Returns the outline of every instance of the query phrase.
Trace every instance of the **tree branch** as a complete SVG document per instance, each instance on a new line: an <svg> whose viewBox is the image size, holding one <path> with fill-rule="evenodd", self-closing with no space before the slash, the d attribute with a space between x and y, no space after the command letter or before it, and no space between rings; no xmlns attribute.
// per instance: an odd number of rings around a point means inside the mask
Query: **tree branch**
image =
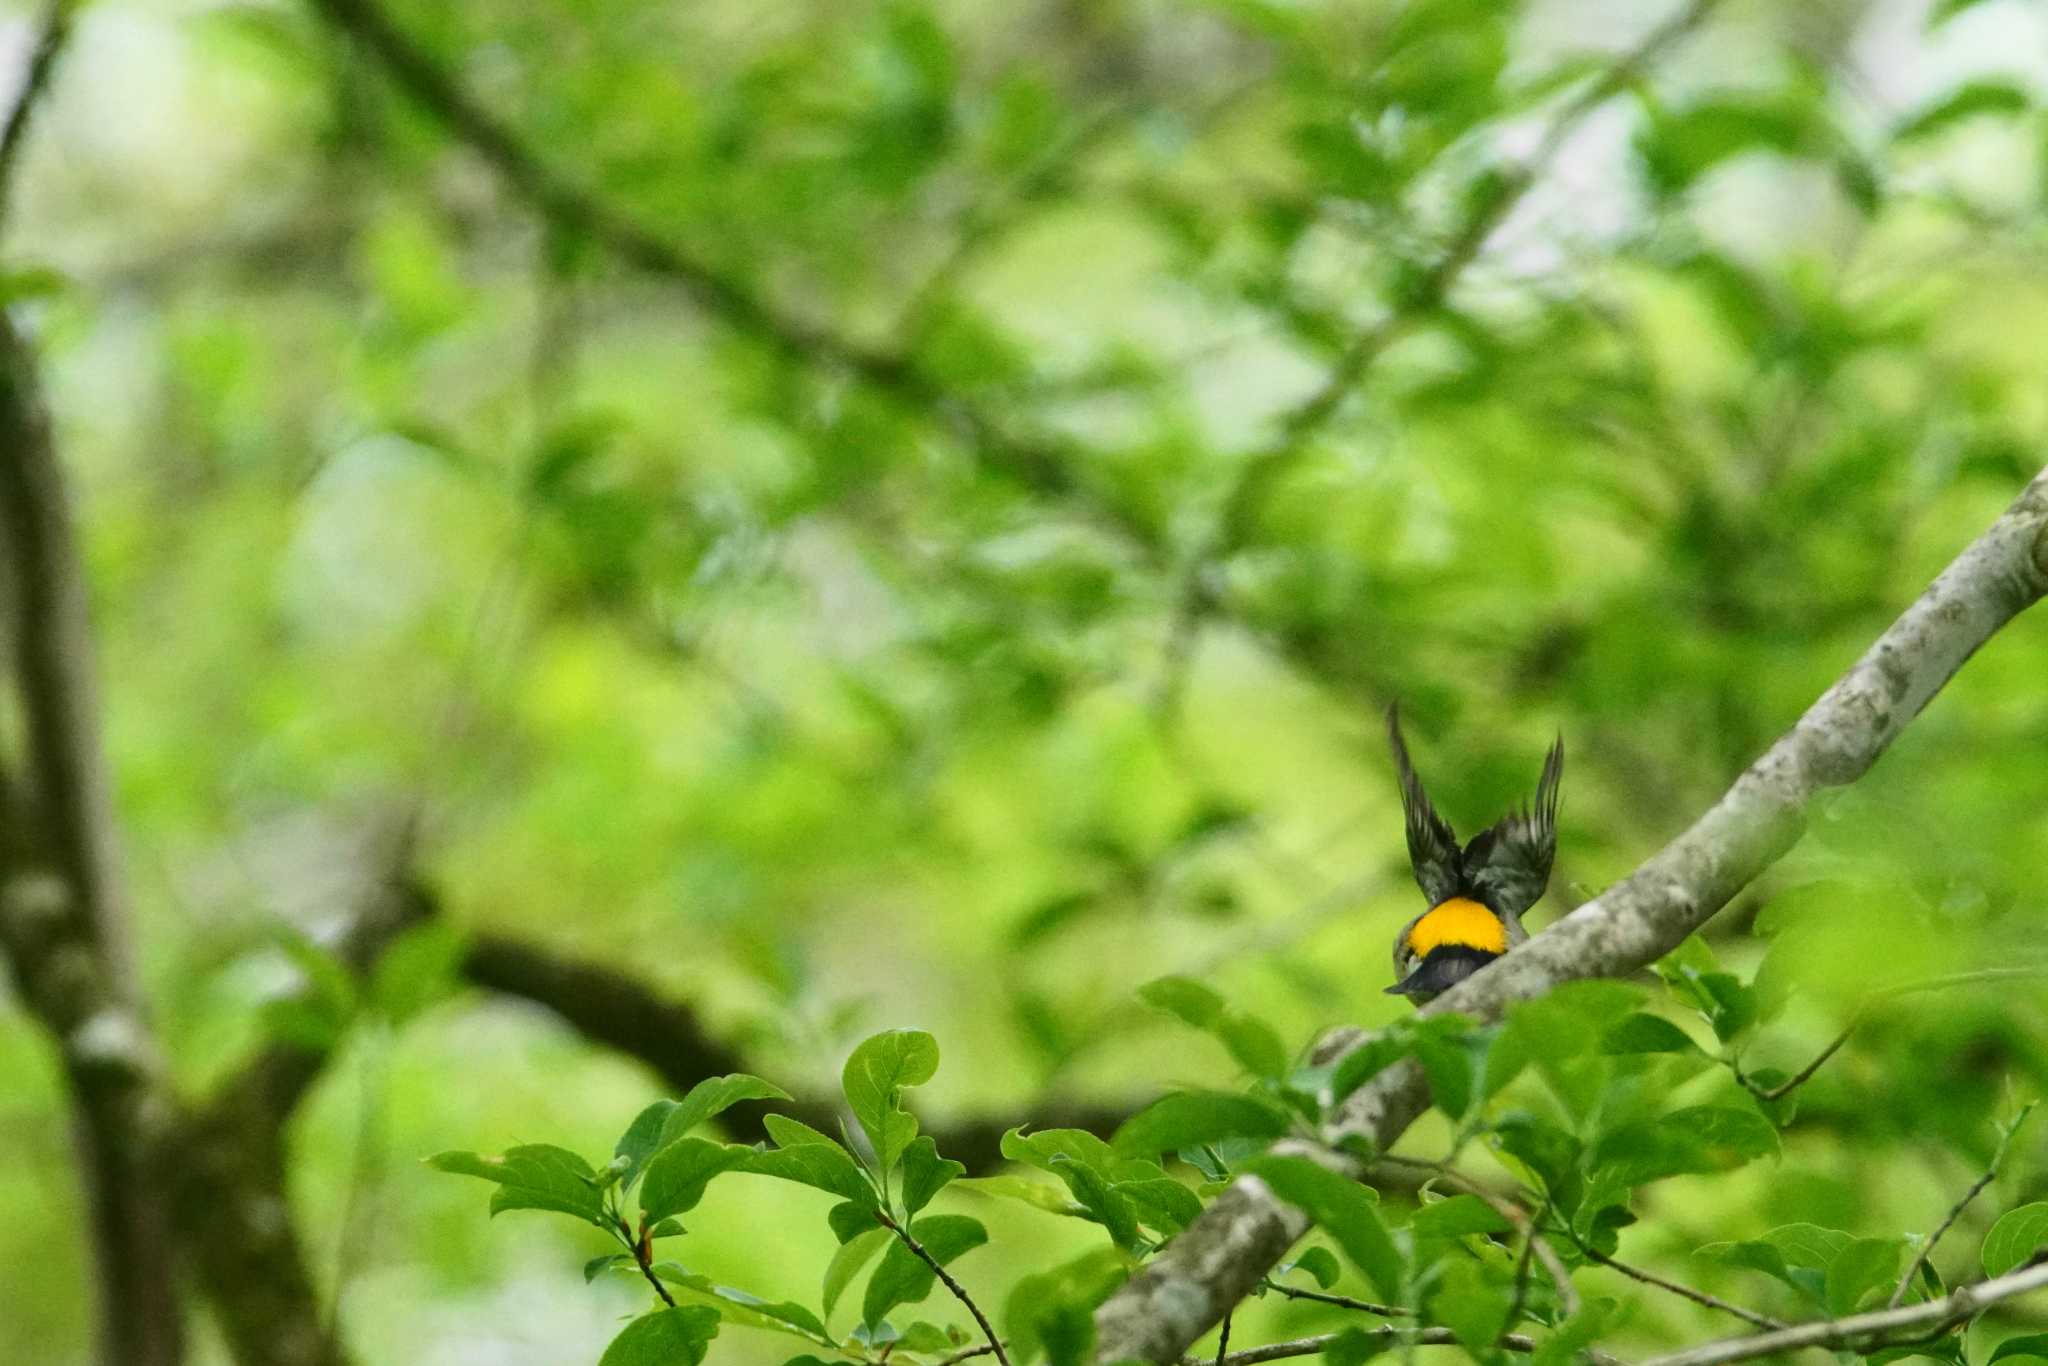
<svg viewBox="0 0 2048 1366"><path fill-rule="evenodd" d="M4 225L12 205L17 166L31 124L70 37L77 0L47 0L21 89L0 130L0 229Z"/></svg>
<svg viewBox="0 0 2048 1366"><path fill-rule="evenodd" d="M1381 1304L1327 1292L1291 1286L1269 1280L1263 1283L1265 1287L1287 1299L1319 1303L1388 1318L1416 1317L1419 1311L1405 1307Z"/></svg>
<svg viewBox="0 0 2048 1366"><path fill-rule="evenodd" d="M1285 1341L1244 1350L1221 1358L1221 1366L1258 1366L1262 1363L1319 1354L1348 1333L1329 1333ZM1459 1340L1450 1329L1439 1327L1419 1328L1387 1326L1366 1330L1347 1330L1383 1348L1406 1346L1459 1346ZM1494 1345L1518 1353L1534 1353L1544 1344L1524 1334L1507 1332ZM1621 1366L1616 1358L1602 1352L1589 1350L1586 1354L1597 1366ZM1180 1357L1181 1366L1215 1366L1212 1362L1192 1356Z"/></svg>
<svg viewBox="0 0 2048 1366"><path fill-rule="evenodd" d="M970 438L979 460L1025 487L1059 498L1080 491L1069 462L1061 458L1057 443L1012 437L987 415L969 407L911 359L776 308L750 286L620 212L543 161L505 124L472 100L432 56L406 36L374 0L310 0L316 11L364 45L412 101L488 162L516 192L552 223L591 238L624 262L683 288L700 306L726 324L762 342L790 362L840 369L901 401L951 418ZM1157 536L1126 510L1092 499L1089 510L1142 547L1156 546Z"/></svg>
<svg viewBox="0 0 2048 1366"><path fill-rule="evenodd" d="M461 966L465 977L476 986L543 1006L590 1041L646 1063L676 1095L709 1077L749 1070L747 1058L709 1033L692 1009L655 989L639 977L609 965L559 954L516 937L486 933L473 938ZM1001 1139L1011 1128L1079 1128L1106 1137L1136 1108L1054 1100L1032 1105L1029 1114L928 1121L922 1126L944 1153L977 1174L1002 1166ZM721 1120L734 1140L749 1143L766 1137L762 1116L770 1112L789 1114L830 1133L840 1123L836 1102L802 1097L795 1103L745 1102L728 1110Z"/></svg>
<svg viewBox="0 0 2048 1366"><path fill-rule="evenodd" d="M1574 1235L1573 1240L1579 1252L1590 1260L1637 1281L1655 1287L1704 1307L1714 1309L1741 1319L1757 1327L1769 1329L1785 1327L1783 1322L1722 1299L1702 1290L1665 1278L1612 1257L1579 1240ZM1570 1236L1569 1224L1564 1228Z"/></svg>
<svg viewBox="0 0 2048 1366"><path fill-rule="evenodd" d="M210 1101L183 1120L168 1146L176 1228L233 1358L243 1366L342 1366L348 1355L326 1318L289 1205L285 1133L289 1119L329 1062L333 1049L280 1041L266 1046L217 1088ZM432 902L418 885L391 871L380 871L362 893L362 903L335 948L336 957L357 976L365 976L394 941L432 915ZM379 870L404 869L411 861L411 831L400 830L391 851L377 860Z"/></svg>
<svg viewBox="0 0 2048 1366"><path fill-rule="evenodd" d="M1847 784L1860 777L1973 653L2048 589L2048 470L2044 470L1992 526L1960 554L1845 675L1692 826L1623 881L1433 1001L1423 1013L1496 1017L1511 1003L1541 995L1564 981L1636 971L1671 950L1797 841L1807 805L1820 789ZM1261 1280L1306 1228L1305 1218L1254 1177L1237 1179L1200 1218L1097 1311L1097 1360L1172 1362ZM1428 1104L1428 1086L1420 1067L1410 1058L1387 1068L1346 1101L1324 1135L1333 1145L1357 1139L1376 1151L1386 1151ZM1352 1030L1328 1042L1318 1057L1339 1056L1365 1037Z"/></svg>
<svg viewBox="0 0 2048 1366"><path fill-rule="evenodd" d="M137 991L99 731L96 685L81 564L33 356L4 313L0 313L0 605L9 609L0 637L12 636L0 709L10 692L19 720L19 758L10 755L5 713L0 711L0 774L11 775L0 793L0 946L23 998L60 1048L92 1224L90 1241L98 1272L98 1355L109 1366L175 1366L182 1358L182 1330L168 1214L153 1158L168 1109L154 1040Z"/></svg>
<svg viewBox="0 0 2048 1366"><path fill-rule="evenodd" d="M1641 1366L1713 1366L1777 1354L1807 1347L1854 1347L1865 1352L1896 1342L1927 1340L1961 1324L1992 1303L2048 1287L2048 1264L2041 1264L1961 1288L1944 1298L1901 1307L1891 1307L1845 1318L1812 1321L1771 1332L1715 1342L1646 1360Z"/></svg>
<svg viewBox="0 0 2048 1366"><path fill-rule="evenodd" d="M886 1210L877 1210L876 1219L894 1234L913 1255L926 1264L945 1287L970 1313L980 1327L988 1345L1000 1366L1010 1366L1002 1341L979 1306L956 1278L900 1223Z"/></svg>
<svg viewBox="0 0 2048 1366"><path fill-rule="evenodd" d="M1917 1274L1926 1263L1936 1245L1975 1199L1996 1177L2012 1140L2034 1107L2030 1102L2002 1132L1991 1159L1982 1174L1953 1205L1939 1225L1929 1235L1902 1274L1887 1302L1886 1308L1897 1308Z"/></svg>
<svg viewBox="0 0 2048 1366"><path fill-rule="evenodd" d="M1811 1079L1849 1040L1876 1004L1910 994L1978 983L2040 977L2048 972L2045 967L2008 967L1966 971L1890 988L1874 993L1859 1003L1841 1032L1798 1072L1774 1087L1760 1087L1738 1070L1735 1079L1756 1098L1767 1103L1781 1099Z"/></svg>

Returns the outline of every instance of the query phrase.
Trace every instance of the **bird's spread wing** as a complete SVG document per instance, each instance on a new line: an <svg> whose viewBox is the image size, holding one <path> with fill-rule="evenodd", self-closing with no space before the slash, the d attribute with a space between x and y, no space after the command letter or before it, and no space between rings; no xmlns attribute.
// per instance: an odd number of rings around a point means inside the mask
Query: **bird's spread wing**
<svg viewBox="0 0 2048 1366"><path fill-rule="evenodd" d="M1490 906L1507 917L1518 917L1542 896L1551 873L1557 838L1556 822L1563 757L1561 736L1549 750L1533 804L1522 808L1475 837L1463 852L1463 866L1473 890Z"/></svg>
<svg viewBox="0 0 2048 1366"><path fill-rule="evenodd" d="M1408 849L1417 882L1433 906L1458 894L1461 885L1461 852L1453 830L1432 805L1413 766L1399 726L1397 703L1388 709L1388 738L1401 791Z"/></svg>

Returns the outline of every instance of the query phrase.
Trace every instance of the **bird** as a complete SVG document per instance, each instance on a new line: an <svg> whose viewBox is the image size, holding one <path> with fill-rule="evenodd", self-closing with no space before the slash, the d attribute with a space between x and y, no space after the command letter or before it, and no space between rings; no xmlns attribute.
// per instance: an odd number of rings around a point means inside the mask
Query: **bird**
<svg viewBox="0 0 2048 1366"><path fill-rule="evenodd" d="M1388 737L1403 806L1407 847L1415 878L1430 905L1400 930L1392 949L1396 982L1385 990L1423 1005L1528 938L1520 918L1543 894L1553 866L1564 752L1561 734L1547 753L1533 802L1524 804L1461 847L1450 824L1436 811L1415 771L1400 728L1398 701L1387 712Z"/></svg>

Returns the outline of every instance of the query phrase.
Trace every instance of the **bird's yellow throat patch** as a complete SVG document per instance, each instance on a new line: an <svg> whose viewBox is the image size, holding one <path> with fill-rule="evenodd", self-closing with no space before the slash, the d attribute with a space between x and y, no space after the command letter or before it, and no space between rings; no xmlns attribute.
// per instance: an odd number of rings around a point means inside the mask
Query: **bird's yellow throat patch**
<svg viewBox="0 0 2048 1366"><path fill-rule="evenodd" d="M1459 896L1440 903L1414 924L1408 935L1408 947L1419 957L1424 957L1437 948L1447 946L1469 947L1496 954L1505 953L1507 948L1506 928L1501 919L1481 903Z"/></svg>

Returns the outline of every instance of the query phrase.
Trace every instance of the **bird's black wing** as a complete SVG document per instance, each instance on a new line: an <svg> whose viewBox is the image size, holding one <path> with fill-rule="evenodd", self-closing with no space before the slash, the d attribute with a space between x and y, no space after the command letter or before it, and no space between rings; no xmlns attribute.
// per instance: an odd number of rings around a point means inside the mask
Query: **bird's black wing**
<svg viewBox="0 0 2048 1366"><path fill-rule="evenodd" d="M1397 703L1388 709L1388 738L1401 791L1407 843L1415 878L1433 906L1460 893L1462 874L1461 850L1451 827L1433 807L1413 766L1399 726Z"/></svg>
<svg viewBox="0 0 2048 1366"><path fill-rule="evenodd" d="M1557 839L1556 823L1563 756L1561 736L1548 752L1533 804L1522 808L1473 838L1463 853L1463 868L1472 887L1482 901L1504 916L1518 917L1543 895L1552 869Z"/></svg>

